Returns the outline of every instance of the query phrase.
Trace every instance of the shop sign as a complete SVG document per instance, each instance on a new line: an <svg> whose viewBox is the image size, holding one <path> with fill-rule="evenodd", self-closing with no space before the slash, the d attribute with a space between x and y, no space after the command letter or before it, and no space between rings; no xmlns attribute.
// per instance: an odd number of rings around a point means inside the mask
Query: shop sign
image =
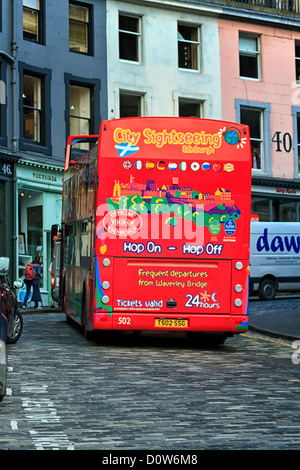
<svg viewBox="0 0 300 470"><path fill-rule="evenodd" d="M276 193L287 194L296 195L297 193L297 191L293 189L283 188L277 188L276 191Z"/></svg>
<svg viewBox="0 0 300 470"><path fill-rule="evenodd" d="M57 181L57 177L54 175L45 174L37 172L32 172L32 175L33 179L37 179L47 181Z"/></svg>
<svg viewBox="0 0 300 470"><path fill-rule="evenodd" d="M264 194L273 195L278 195L276 196L284 195L293 197L299 197L300 193L300 189L294 188L290 188L274 187L255 185L255 183L252 187L252 191L254 195L264 193Z"/></svg>

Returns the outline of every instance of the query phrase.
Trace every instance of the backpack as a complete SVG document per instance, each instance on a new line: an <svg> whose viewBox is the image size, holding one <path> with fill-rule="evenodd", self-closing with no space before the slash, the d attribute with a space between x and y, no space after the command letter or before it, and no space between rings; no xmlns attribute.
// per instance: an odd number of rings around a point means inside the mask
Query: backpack
<svg viewBox="0 0 300 470"><path fill-rule="evenodd" d="M25 272L25 279L26 281L30 281L37 278L35 267L38 265L36 264L31 263L27 264Z"/></svg>

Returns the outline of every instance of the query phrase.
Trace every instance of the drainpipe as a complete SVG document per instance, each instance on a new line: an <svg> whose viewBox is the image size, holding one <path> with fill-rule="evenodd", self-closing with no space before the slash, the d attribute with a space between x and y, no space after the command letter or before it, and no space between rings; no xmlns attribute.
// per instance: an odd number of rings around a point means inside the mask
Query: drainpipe
<svg viewBox="0 0 300 470"><path fill-rule="evenodd" d="M3 52L2 55L10 64L11 70L11 143L12 154L16 156L17 152L17 98L17 47L18 49L16 38L16 11L15 0L11 0L11 15L10 19L11 37L11 55ZM14 174L12 182L12 203L16 213L12 219L12 262L11 264L14 268L13 280L18 278L18 242L17 244L18 236L18 210L17 203L18 205L17 188L16 169L14 164Z"/></svg>
<svg viewBox="0 0 300 470"><path fill-rule="evenodd" d="M11 79L12 101L12 152L15 153L17 152L17 144L16 111L16 104L17 106L16 98L17 100L16 87L17 83L16 68L17 68L16 63L17 47L18 49L15 32L16 34L15 21L16 23L15 7L15 0L10 3L12 4L11 19L11 52L13 59L11 66Z"/></svg>

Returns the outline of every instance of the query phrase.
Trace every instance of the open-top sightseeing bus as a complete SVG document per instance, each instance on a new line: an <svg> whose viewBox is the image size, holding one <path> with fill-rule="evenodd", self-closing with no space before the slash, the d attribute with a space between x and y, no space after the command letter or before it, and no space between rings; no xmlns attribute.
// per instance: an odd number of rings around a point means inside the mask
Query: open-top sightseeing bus
<svg viewBox="0 0 300 470"><path fill-rule="evenodd" d="M144 117L102 121L99 136L71 136L68 141L64 173L61 242L62 247L61 270L61 303L66 314L84 327L86 335L95 330L141 330L201 332L223 341L226 337L247 331L248 325L249 238L250 227L251 157L249 129L245 125L221 121L189 118Z"/></svg>

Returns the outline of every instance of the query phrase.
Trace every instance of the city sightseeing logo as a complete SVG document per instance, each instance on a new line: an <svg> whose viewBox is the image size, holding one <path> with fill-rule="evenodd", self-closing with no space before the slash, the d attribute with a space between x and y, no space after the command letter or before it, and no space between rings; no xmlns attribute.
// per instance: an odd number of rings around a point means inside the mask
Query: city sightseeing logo
<svg viewBox="0 0 300 470"><path fill-rule="evenodd" d="M204 153L211 154L221 147L222 143L222 134L218 133L207 133L202 130L195 132L189 132L177 131L173 129L169 131L165 129L159 131L149 128L145 128L142 132L138 131L136 132L130 129L126 129L118 127L114 131L113 138L118 155L122 158L127 157L139 151L140 149L138 145L141 142L146 145L152 145L159 149L160 149L167 145L176 145L181 146L184 153Z"/></svg>
<svg viewBox="0 0 300 470"><path fill-rule="evenodd" d="M114 131L113 138L118 155L122 158L131 156L140 150L139 143L142 142L146 145L152 145L159 149L167 145L176 145L181 146L183 153L204 153L208 155L212 154L221 147L223 139L227 144L236 146L238 149L243 148L247 140L246 136L242 138L240 128L232 127L220 129L218 133L207 133L202 130L194 132L189 132L177 131L173 129L169 131L165 129L159 131L145 127L142 132L118 127Z"/></svg>

